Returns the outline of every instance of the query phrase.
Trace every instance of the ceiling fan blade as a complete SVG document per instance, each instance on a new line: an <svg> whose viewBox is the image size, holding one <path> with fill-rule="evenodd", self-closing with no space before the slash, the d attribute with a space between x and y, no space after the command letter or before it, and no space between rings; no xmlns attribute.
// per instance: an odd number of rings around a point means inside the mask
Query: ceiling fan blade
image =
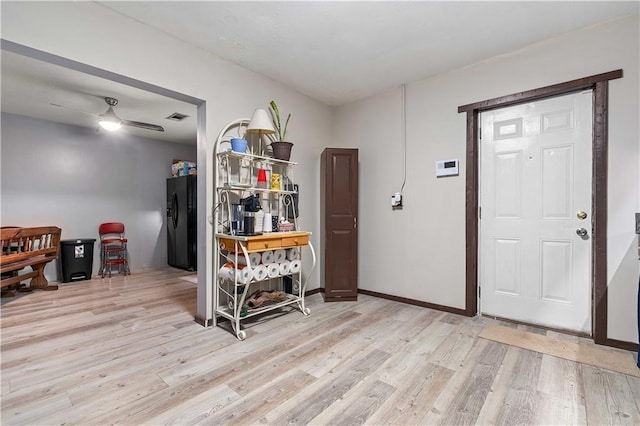
<svg viewBox="0 0 640 426"><path fill-rule="evenodd" d="M93 114L82 111L72 108L62 105L51 102L50 105L64 109L71 111L75 113L81 114L97 119L102 118L98 115Z"/></svg>
<svg viewBox="0 0 640 426"><path fill-rule="evenodd" d="M164 132L164 128L161 126L153 124L142 122L133 121L127 120L121 120L122 124L131 127L135 127L144 129L149 130Z"/></svg>
<svg viewBox="0 0 640 426"><path fill-rule="evenodd" d="M107 118L111 118L116 121L120 121L121 124L126 126L139 128L153 131L164 132L164 128L162 126L149 123L120 119L115 113L113 106L117 104L117 100L113 98L105 98L105 100L109 106L107 111L100 115L92 114L52 102L51 101L50 105L68 110L78 114L80 114L91 117L99 121L106 120Z"/></svg>

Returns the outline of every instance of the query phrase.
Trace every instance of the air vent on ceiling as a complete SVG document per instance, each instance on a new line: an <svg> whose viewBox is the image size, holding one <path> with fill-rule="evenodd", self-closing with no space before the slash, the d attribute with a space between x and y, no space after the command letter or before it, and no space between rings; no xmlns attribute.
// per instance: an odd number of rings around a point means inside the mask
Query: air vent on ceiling
<svg viewBox="0 0 640 426"><path fill-rule="evenodd" d="M190 116L183 114L175 112L167 117L166 118L166 119L176 121L181 121Z"/></svg>

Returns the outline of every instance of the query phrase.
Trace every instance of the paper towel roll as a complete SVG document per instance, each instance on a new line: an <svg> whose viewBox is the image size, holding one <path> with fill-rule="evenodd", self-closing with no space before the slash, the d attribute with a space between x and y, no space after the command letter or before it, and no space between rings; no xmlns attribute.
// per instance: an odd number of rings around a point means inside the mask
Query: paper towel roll
<svg viewBox="0 0 640 426"><path fill-rule="evenodd" d="M287 259L290 261L300 259L300 253L299 248L292 248L287 250Z"/></svg>
<svg viewBox="0 0 640 426"><path fill-rule="evenodd" d="M283 249L279 249L274 251L274 260L272 260L276 263L280 263L286 260L286 251Z"/></svg>
<svg viewBox="0 0 640 426"><path fill-rule="evenodd" d="M301 268L301 261L298 259L294 259L296 260L292 260L290 266L290 273L296 273L300 272Z"/></svg>
<svg viewBox="0 0 640 426"><path fill-rule="evenodd" d="M271 263L267 265L266 265L268 273L268 277L271 278L275 278L279 276L279 272L280 270L279 264L275 263Z"/></svg>
<svg viewBox="0 0 640 426"><path fill-rule="evenodd" d="M244 265L248 264L253 268L255 268L261 261L261 257L260 253L250 253L249 256L249 262L247 262L247 260L244 255L238 255L238 264ZM229 256L230 260L232 260L232 262L235 257L235 254L231 253Z"/></svg>
<svg viewBox="0 0 640 426"><path fill-rule="evenodd" d="M274 252L269 250L262 253L262 258L261 256L262 262L262 263L266 265L274 262Z"/></svg>
<svg viewBox="0 0 640 426"><path fill-rule="evenodd" d="M227 262L224 266L220 268L219 276L226 280L234 281L234 277L236 272L232 262ZM244 265L238 265L237 272L237 282L245 284L251 280L251 274L250 269Z"/></svg>
<svg viewBox="0 0 640 426"><path fill-rule="evenodd" d="M267 266L263 264L259 264L254 268L253 272L253 276L256 281L261 281L265 280L268 276L268 271Z"/></svg>
<svg viewBox="0 0 640 426"><path fill-rule="evenodd" d="M290 272L290 268L291 262L285 260L281 263L280 264L279 270L281 275L288 275Z"/></svg>

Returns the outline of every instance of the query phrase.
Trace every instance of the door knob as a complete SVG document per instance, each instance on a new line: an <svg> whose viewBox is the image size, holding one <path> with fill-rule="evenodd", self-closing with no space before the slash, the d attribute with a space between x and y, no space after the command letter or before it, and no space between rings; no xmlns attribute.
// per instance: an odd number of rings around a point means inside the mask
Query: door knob
<svg viewBox="0 0 640 426"><path fill-rule="evenodd" d="M576 230L576 234L580 236L580 237L584 237L587 236L588 232L585 228L579 228L577 229Z"/></svg>

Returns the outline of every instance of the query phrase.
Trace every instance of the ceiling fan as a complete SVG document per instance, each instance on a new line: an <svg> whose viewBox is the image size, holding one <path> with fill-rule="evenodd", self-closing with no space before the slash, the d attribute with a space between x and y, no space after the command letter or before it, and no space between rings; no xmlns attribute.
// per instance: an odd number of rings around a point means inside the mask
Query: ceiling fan
<svg viewBox="0 0 640 426"><path fill-rule="evenodd" d="M161 126L149 123L122 119L117 116L113 109L118 103L117 98L105 97L104 99L108 106L107 111L102 114L98 115L93 114L81 111L74 110L72 111L91 116L97 119L99 126L107 130L112 131L118 130L122 125L132 127L155 131L164 132L164 128ZM51 103L51 105L68 109L72 109L55 103Z"/></svg>

